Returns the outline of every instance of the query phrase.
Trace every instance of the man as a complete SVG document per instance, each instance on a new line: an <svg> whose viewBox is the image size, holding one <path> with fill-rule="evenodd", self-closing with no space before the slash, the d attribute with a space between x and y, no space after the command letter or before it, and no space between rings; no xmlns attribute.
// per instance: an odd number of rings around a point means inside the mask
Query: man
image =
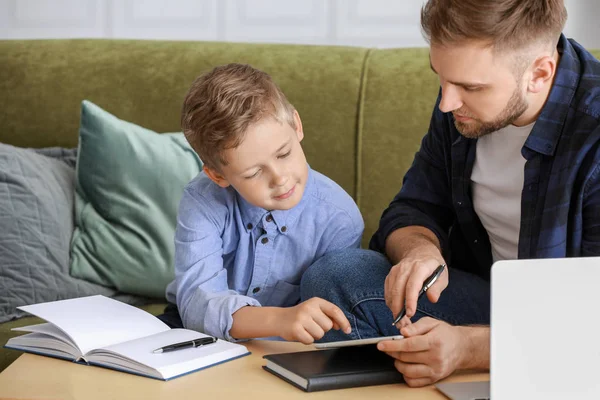
<svg viewBox="0 0 600 400"><path fill-rule="evenodd" d="M302 298L317 296L339 305L352 323L352 334L330 331L321 339L325 341L395 335L399 328L406 340L380 343L379 349L391 355L410 386L422 386L436 382L458 369L489 368L490 268L494 261L507 259L588 256L600 255L600 63L577 43L560 35L567 19L563 0L429 0L421 12L422 29L430 44L430 66L439 78L441 89L429 129L396 197L385 211L368 250L349 250L331 254L317 261L302 278ZM440 264L448 264L441 276L417 305L417 295L424 282ZM405 304L407 315L394 326L392 322Z"/></svg>

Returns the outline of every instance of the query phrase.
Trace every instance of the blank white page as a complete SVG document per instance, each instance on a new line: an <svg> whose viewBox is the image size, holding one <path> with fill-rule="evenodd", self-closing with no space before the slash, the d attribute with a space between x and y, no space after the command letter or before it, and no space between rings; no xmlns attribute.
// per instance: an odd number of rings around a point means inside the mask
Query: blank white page
<svg viewBox="0 0 600 400"><path fill-rule="evenodd" d="M20 309L50 322L66 333L77 345L83 354L93 349L131 340L169 330L170 328L156 317L136 307L99 295L17 307Z"/></svg>
<svg viewBox="0 0 600 400"><path fill-rule="evenodd" d="M10 330L17 331L22 331L27 332L38 333L52 337L60 340L64 342L69 344L74 347L78 347L72 340L65 332L58 328L54 324L48 323L44 323L42 324L31 325L20 327L13 328Z"/></svg>
<svg viewBox="0 0 600 400"><path fill-rule="evenodd" d="M184 329L171 329L171 330L136 340L111 346L101 350L94 351L90 354L89 361L104 364L129 368L140 371L139 367L127 360L131 360L154 369L160 373L162 378L167 379L214 364L249 353L246 347L240 344L218 339L215 343L194 348L189 348L158 354L152 353L155 349L176 343L208 336L195 331ZM121 355L126 359L121 359L113 354Z"/></svg>

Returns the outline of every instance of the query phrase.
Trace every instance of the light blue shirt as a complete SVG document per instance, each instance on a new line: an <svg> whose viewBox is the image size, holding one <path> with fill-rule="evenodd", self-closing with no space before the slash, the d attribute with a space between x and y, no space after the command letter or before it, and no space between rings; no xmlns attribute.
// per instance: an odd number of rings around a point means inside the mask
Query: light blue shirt
<svg viewBox="0 0 600 400"><path fill-rule="evenodd" d="M229 333L233 322L232 314L245 305L286 307L296 305L300 299L300 282L303 272L314 262L326 253L338 249L359 247L364 227L363 219L353 199L334 181L309 168L307 181L302 199L293 209L270 211L250 205L232 187L220 188L202 172L186 186L180 203L175 238L175 280L168 285L166 292L167 300L177 305L185 327L233 341Z"/></svg>

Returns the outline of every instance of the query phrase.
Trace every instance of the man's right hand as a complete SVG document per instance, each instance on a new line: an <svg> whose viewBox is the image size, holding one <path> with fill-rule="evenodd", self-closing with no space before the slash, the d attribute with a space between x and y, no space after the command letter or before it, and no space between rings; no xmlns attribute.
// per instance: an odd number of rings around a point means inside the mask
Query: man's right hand
<svg viewBox="0 0 600 400"><path fill-rule="evenodd" d="M445 262L438 249L433 245L426 245L415 247L405 254L401 261L394 265L386 278L384 290L386 303L392 312L394 317L398 315L405 304L406 307L406 316L398 323L400 328L409 323L410 319L416 312L418 296L425 280L434 272L437 267ZM434 303L437 302L441 293L448 286L448 270L446 267L441 275L426 293L430 301Z"/></svg>
<svg viewBox="0 0 600 400"><path fill-rule="evenodd" d="M305 344L310 344L323 337L325 333L331 329L340 329L349 335L351 331L350 323L340 308L324 299L315 297L307 300L293 307L285 308L279 308L279 317L277 321L278 329L278 335L289 341L299 341Z"/></svg>

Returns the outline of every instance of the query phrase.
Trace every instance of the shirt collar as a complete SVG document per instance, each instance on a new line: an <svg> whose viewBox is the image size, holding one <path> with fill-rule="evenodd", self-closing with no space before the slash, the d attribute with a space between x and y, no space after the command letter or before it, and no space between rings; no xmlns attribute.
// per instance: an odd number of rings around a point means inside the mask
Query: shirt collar
<svg viewBox="0 0 600 400"><path fill-rule="evenodd" d="M276 210L270 211L260 207L255 206L246 201L243 197L238 195L238 202L241 212L242 220L244 224L244 229L248 232L252 231L258 225L265 214L271 214L279 232L285 234L290 232L299 216L309 200L312 194L316 189L314 172L308 165L308 170L307 179L302 197L299 203L294 207L288 210Z"/></svg>
<svg viewBox="0 0 600 400"><path fill-rule="evenodd" d="M557 48L561 56L549 96L525 144L529 149L545 155L553 155L556 149L569 110L569 106L577 89L580 78L581 67L579 58L572 44L568 41L564 35L561 35Z"/></svg>

